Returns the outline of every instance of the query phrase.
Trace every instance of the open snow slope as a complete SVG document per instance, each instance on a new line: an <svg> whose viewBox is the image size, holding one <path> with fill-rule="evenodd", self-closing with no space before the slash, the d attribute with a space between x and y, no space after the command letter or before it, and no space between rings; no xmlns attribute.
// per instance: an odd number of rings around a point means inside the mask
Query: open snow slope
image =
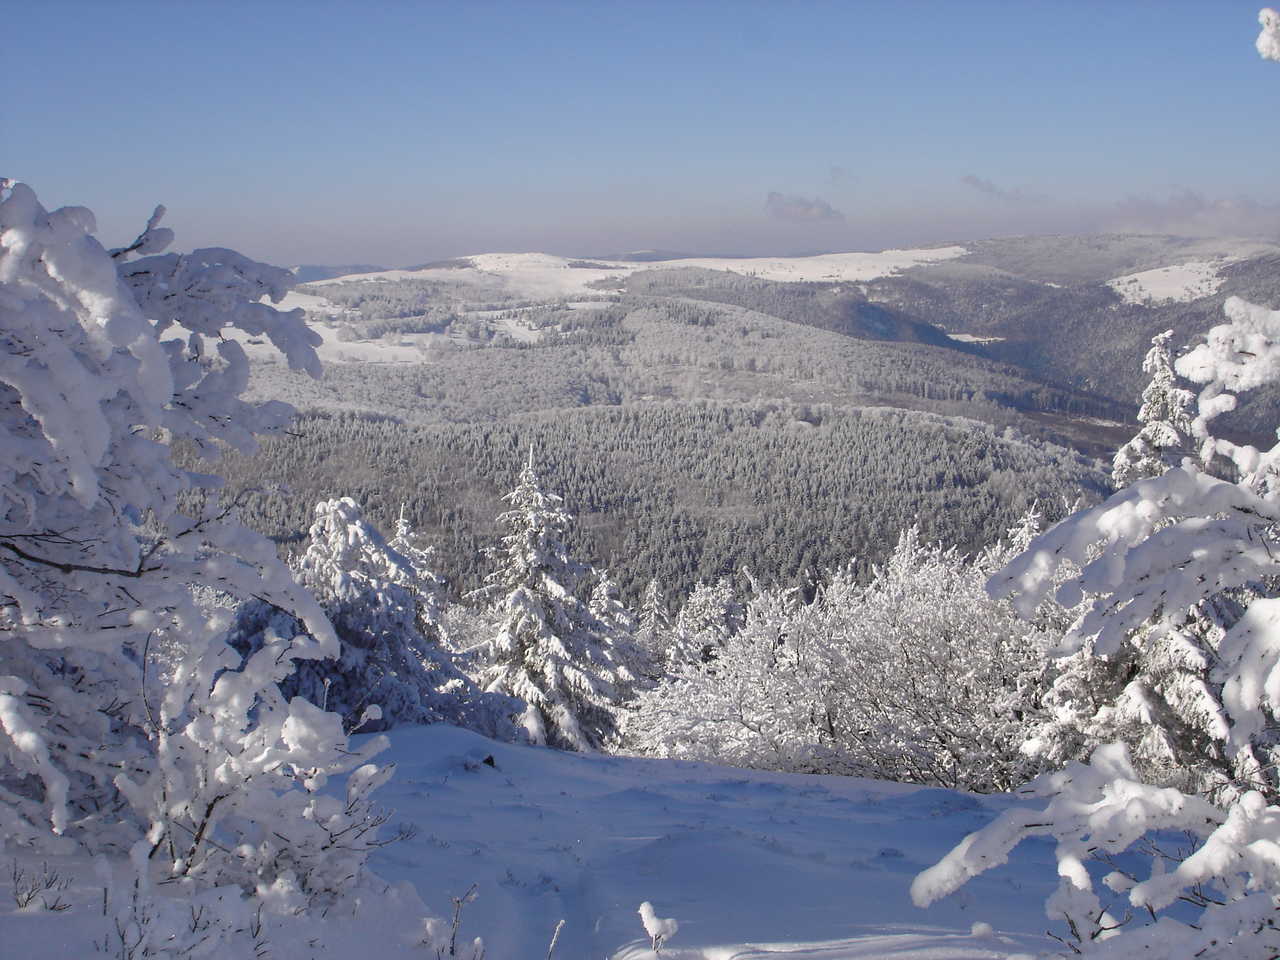
<svg viewBox="0 0 1280 960"><path fill-rule="evenodd" d="M1144 271L1112 279L1107 284L1127 303L1156 305L1174 302L1189 302L1212 295L1220 289L1225 280L1220 274L1220 269L1233 261L1227 257L1212 261L1196 261Z"/></svg>
<svg viewBox="0 0 1280 960"><path fill-rule="evenodd" d="M463 935L484 937L492 960L543 956L556 921L566 919L555 956L564 960L636 960L653 957L636 909L650 900L659 916L678 919L680 931L661 955L671 960L911 958L915 960L990 958L1045 949L1043 904L1057 872L1048 843L1018 851L1011 868L991 873L927 912L910 905L910 879L1012 801L849 778L771 774L683 762L572 754L492 743L466 731L439 726L393 730L391 753L398 772L379 797L421 828L414 840L384 849L374 866L387 881L411 880L427 905L441 913L474 882L480 896L463 910ZM972 936L974 922L989 922L996 934Z"/></svg>
<svg viewBox="0 0 1280 960"><path fill-rule="evenodd" d="M556 298L596 289L601 282L619 281L637 271L678 269L691 267L729 271L762 279L792 282L865 282L918 265L957 258L968 252L963 246L941 248L829 254L807 257L723 258L695 258L653 262L622 262L584 261L540 253L491 253L468 256L441 267L430 267L415 271L397 270L340 277L317 282L316 286L340 283L411 280L439 280L454 283L491 283L500 280L509 292L535 298Z"/></svg>
<svg viewBox="0 0 1280 960"><path fill-rule="evenodd" d="M377 797L395 811L391 822L416 824L416 837L379 850L372 867L389 885L381 895L339 904L324 921L269 918L269 955L275 960L427 960L431 955L419 945L424 909L444 918L452 914L451 899L477 884L478 899L462 908L460 943L483 936L487 960L533 960L544 957L556 922L565 919L554 960L655 960L637 910L650 900L658 916L677 919L680 930L660 954L666 960L989 960L1048 950L1042 906L1057 872L1049 843L1023 844L1007 867L992 871L927 911L912 907L907 889L913 876L1013 801L850 778L772 774L683 762L573 754L495 743L466 731L441 725L392 730L387 758L397 762L396 775ZM102 890L111 866L82 857L54 859L50 866L72 881L62 897L72 908L62 913L17 910L9 891L12 858L36 874L41 864L9 849L0 854L0 956L38 960L93 956L111 922L102 914ZM116 882L113 903L128 892Z"/></svg>

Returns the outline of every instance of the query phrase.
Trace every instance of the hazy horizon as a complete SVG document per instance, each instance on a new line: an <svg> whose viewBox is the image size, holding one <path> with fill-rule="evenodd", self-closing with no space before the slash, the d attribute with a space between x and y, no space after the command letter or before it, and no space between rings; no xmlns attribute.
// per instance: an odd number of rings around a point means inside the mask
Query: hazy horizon
<svg viewBox="0 0 1280 960"><path fill-rule="evenodd" d="M20 79L5 118L4 174L33 184L45 205L83 204L93 209L108 243L132 238L156 203L166 204L179 248L222 244L277 263L405 265L487 251L539 251L580 256L659 248L701 254L770 255L937 244L992 236L1133 232L1280 238L1280 215L1266 161L1278 147L1266 64L1251 54L1258 7L1253 3L853 3L413 4L285 3L97 4L59 0L9 13L9 72Z"/></svg>

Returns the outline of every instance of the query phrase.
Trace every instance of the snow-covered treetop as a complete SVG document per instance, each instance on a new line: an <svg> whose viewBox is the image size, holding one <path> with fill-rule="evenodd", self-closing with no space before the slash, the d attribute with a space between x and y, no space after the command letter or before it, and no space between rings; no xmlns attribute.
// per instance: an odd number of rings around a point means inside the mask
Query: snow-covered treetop
<svg viewBox="0 0 1280 960"><path fill-rule="evenodd" d="M299 573L301 582L318 593L341 600L354 600L368 590L387 584L394 584L407 589L415 582L415 573L412 563L386 542L380 533L365 520L362 508L353 499L345 497L318 502L314 510L316 519L310 529L308 548L301 559Z"/></svg>
<svg viewBox="0 0 1280 960"><path fill-rule="evenodd" d="M532 583L546 576L560 583L565 590L573 591L585 570L570 558L563 541L573 517L562 508L563 498L544 490L533 463L533 450L519 476L516 487L502 498L510 505L510 509L499 515L496 521L510 532L503 537L502 564L489 578L490 584L501 590L509 590L520 584Z"/></svg>
<svg viewBox="0 0 1280 960"><path fill-rule="evenodd" d="M1144 477L1157 476L1181 461L1192 430L1194 394L1178 385L1169 342L1173 334L1171 329L1155 336L1143 363L1143 370L1152 377L1142 395L1138 419L1142 426L1138 434L1118 450L1113 460L1112 480L1118 489Z"/></svg>
<svg viewBox="0 0 1280 960"><path fill-rule="evenodd" d="M1259 14L1259 19L1262 29L1256 41L1256 47L1260 55L1265 59L1280 61L1280 15L1273 8L1263 8Z"/></svg>

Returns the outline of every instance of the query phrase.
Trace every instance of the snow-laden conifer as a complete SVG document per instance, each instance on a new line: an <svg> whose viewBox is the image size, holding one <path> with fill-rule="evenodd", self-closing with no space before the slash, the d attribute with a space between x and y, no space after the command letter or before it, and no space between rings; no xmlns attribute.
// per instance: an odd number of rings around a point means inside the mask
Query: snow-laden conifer
<svg viewBox="0 0 1280 960"><path fill-rule="evenodd" d="M1143 370L1152 377L1142 395L1138 418L1141 427L1138 433L1118 450L1113 459L1112 478L1116 487L1120 488L1145 477L1158 476L1171 467L1179 465L1183 457L1191 452L1189 444L1195 396L1192 391L1179 386L1169 343L1173 332L1169 330L1156 336L1143 362Z"/></svg>
<svg viewBox="0 0 1280 960"><path fill-rule="evenodd" d="M607 570L597 571L587 608L594 622L588 626L595 631L619 667L617 691L620 700L629 699L633 692L634 684L651 672L651 665L644 649L640 646L637 636L638 628L635 616L622 600L619 588Z"/></svg>
<svg viewBox="0 0 1280 960"><path fill-rule="evenodd" d="M404 585L409 591L416 607L418 631L425 637L438 635L442 627L446 582L436 571L437 560L434 549L413 527L405 515L405 508L402 504L396 524L395 534L389 542L390 548L407 560L413 575Z"/></svg>
<svg viewBox="0 0 1280 960"><path fill-rule="evenodd" d="M655 680L665 669L667 647L670 643L671 622L664 593L658 580L653 577L646 586L641 602L636 634L636 643L648 667L646 675Z"/></svg>
<svg viewBox="0 0 1280 960"><path fill-rule="evenodd" d="M521 719L532 741L568 749L593 750L613 741L617 724L615 706L620 698L620 684L630 680L628 672L598 628L590 609L575 595L585 568L569 556L563 537L572 517L562 509L561 498L542 489L531 452L514 489L504 498L511 507L497 518L507 532L500 543L498 569L488 578L500 623L496 635L483 645L481 682L487 690L516 696L527 704Z"/></svg>
<svg viewBox="0 0 1280 960"><path fill-rule="evenodd" d="M376 731L407 723L448 722L504 739L515 734L506 719L516 706L509 698L482 692L456 667L449 652L439 645L436 631L423 635L424 618L418 606L420 596L432 603L436 577L391 546L365 518L361 507L349 497L318 502L308 544L297 566L297 580L317 597L337 634L340 649L336 657L308 662L280 683L287 697L300 696L343 717L348 730ZM302 629L282 612L258 601L241 608L232 640L238 648L255 652L271 631ZM419 547L415 556L421 564L430 555ZM407 525L401 525L405 540L409 535Z"/></svg>

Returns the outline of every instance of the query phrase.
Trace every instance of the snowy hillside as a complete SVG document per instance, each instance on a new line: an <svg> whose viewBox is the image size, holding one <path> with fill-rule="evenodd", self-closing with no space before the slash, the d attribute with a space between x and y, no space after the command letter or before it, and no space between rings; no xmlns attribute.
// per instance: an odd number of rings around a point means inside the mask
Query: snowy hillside
<svg viewBox="0 0 1280 960"><path fill-rule="evenodd" d="M620 280L637 271L678 269L690 267L728 271L761 279L791 282L865 282L918 265L952 259L965 255L967 249L958 245L930 249L892 250L870 253L844 253L802 257L728 258L695 258L650 262L611 262L578 260L541 253L493 253L473 255L441 266L431 266L418 270L393 270L317 281L316 286L361 281L446 280L457 283L502 281L510 291L536 298L551 298L585 292L607 281Z"/></svg>
<svg viewBox="0 0 1280 960"><path fill-rule="evenodd" d="M1215 261L1196 261L1144 271L1112 279L1106 284L1127 303L1142 305L1193 301L1217 293L1226 279L1220 275L1220 269L1231 261L1223 259Z"/></svg>
<svg viewBox="0 0 1280 960"><path fill-rule="evenodd" d="M653 957L636 909L649 900L660 917L676 918L680 930L661 954L669 960L817 960L847 960L891 956L905 960L976 960L1047 949L1042 905L1054 873L1049 844L1025 844L1005 870L994 871L928 911L912 907L907 890L914 875L941 857L960 837L986 823L1011 801L851 778L780 775L682 762L571 754L495 743L463 730L442 726L399 728L390 734L397 771L378 799L395 810L391 823L415 823L417 836L378 852L374 870L401 893L365 909L365 922L344 920L345 932L326 931L312 952L272 940L271 957L347 957L358 939L364 957L425 957L413 944L416 920L392 913L393 904L414 902L400 884L411 883L428 909L442 916L451 911L450 899L478 883L477 899L462 910L460 940L483 936L490 960L520 960L543 956L557 920L566 920L555 954L557 960L641 960ZM73 908L63 913L16 911L6 889L0 889L0 938L16 955L38 960L91 955L90 939L102 937L100 870L89 862L57 864L75 882L63 897ZM7 888L11 874L5 862L0 888Z"/></svg>

